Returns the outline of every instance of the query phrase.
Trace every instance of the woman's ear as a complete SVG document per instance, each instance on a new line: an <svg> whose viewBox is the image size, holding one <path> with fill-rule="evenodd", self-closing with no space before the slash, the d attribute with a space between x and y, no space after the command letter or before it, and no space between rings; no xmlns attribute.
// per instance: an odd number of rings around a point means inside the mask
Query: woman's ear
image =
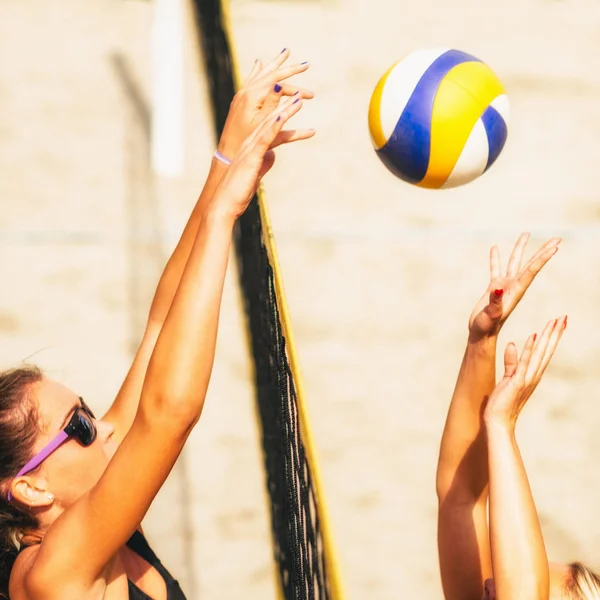
<svg viewBox="0 0 600 600"><path fill-rule="evenodd" d="M10 490L12 495L16 501L30 509L49 506L54 502L54 496L48 490L47 483L44 479L25 475L14 479L11 483Z"/></svg>

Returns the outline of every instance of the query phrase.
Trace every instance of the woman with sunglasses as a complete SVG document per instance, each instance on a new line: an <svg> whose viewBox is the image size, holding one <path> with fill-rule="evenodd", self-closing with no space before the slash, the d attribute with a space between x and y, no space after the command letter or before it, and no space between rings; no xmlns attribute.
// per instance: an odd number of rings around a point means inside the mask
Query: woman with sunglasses
<svg viewBox="0 0 600 600"><path fill-rule="evenodd" d="M285 51L264 67L257 61L247 81L237 93L205 187L177 247L165 269L151 307L148 326L132 366L114 404L102 420L96 419L81 397L29 366L0 374L0 593L14 600L184 600L182 590L147 545L139 525L175 463L191 431L201 414L213 364L221 299L235 221L244 212L261 178L274 163L273 147L312 136L312 131L282 131L285 122L300 110L303 98L313 95L278 82L307 69L307 65L283 66L289 52Z"/></svg>
<svg viewBox="0 0 600 600"><path fill-rule="evenodd" d="M514 343L506 347L504 377L495 385L496 347L499 332L541 269L558 250L560 238L549 239L523 266L523 256L529 235L523 234L516 243L505 271L501 267L498 248L494 245L490 254L490 282L487 290L470 315L467 345L449 409L441 444L437 475L438 513L438 548L443 590L446 600L536 600L600 600L600 579L582 563L561 564L548 562L538 516L515 435L516 422L523 407L537 386L567 325L566 317L550 321L536 341L536 336L530 336L519 360Z"/></svg>

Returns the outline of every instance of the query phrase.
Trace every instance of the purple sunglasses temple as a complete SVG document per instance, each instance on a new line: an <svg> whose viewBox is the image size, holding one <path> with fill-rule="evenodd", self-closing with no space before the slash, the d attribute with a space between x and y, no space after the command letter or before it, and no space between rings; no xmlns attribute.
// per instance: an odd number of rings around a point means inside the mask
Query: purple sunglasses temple
<svg viewBox="0 0 600 600"><path fill-rule="evenodd" d="M37 454L17 473L16 477L19 477L33 470L38 466L53 452L62 444L69 439L69 435L63 430L46 446ZM11 502L13 497L9 489L7 496L8 502Z"/></svg>

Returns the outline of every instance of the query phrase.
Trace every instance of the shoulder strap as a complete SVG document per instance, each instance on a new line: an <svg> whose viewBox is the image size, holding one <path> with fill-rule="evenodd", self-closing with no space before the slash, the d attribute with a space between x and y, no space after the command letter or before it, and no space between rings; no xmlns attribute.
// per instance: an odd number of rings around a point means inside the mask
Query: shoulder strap
<svg viewBox="0 0 600 600"><path fill-rule="evenodd" d="M146 539L140 531L136 530L127 542L126 545L132 550L153 566L161 563L150 547Z"/></svg>

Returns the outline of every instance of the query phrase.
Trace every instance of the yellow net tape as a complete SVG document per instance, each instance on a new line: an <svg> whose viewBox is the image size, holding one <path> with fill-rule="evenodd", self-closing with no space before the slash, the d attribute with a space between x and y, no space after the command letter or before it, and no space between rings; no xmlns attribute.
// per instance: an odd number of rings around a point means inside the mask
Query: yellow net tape
<svg viewBox="0 0 600 600"><path fill-rule="evenodd" d="M282 328L286 341L288 357L296 388L297 404L301 433L307 461L310 468L316 499L328 577L332 600L342 600L344 596L339 562L333 536L331 523L327 509L320 468L316 453L314 438L311 427L298 358L291 325L291 321L284 288L282 275L277 253L273 232L268 212L264 190L261 184L257 193L263 228L263 240L273 271ZM222 26L227 37L231 55L232 69L237 90L241 82L238 60L232 33L229 0L221 0L222 16Z"/></svg>

